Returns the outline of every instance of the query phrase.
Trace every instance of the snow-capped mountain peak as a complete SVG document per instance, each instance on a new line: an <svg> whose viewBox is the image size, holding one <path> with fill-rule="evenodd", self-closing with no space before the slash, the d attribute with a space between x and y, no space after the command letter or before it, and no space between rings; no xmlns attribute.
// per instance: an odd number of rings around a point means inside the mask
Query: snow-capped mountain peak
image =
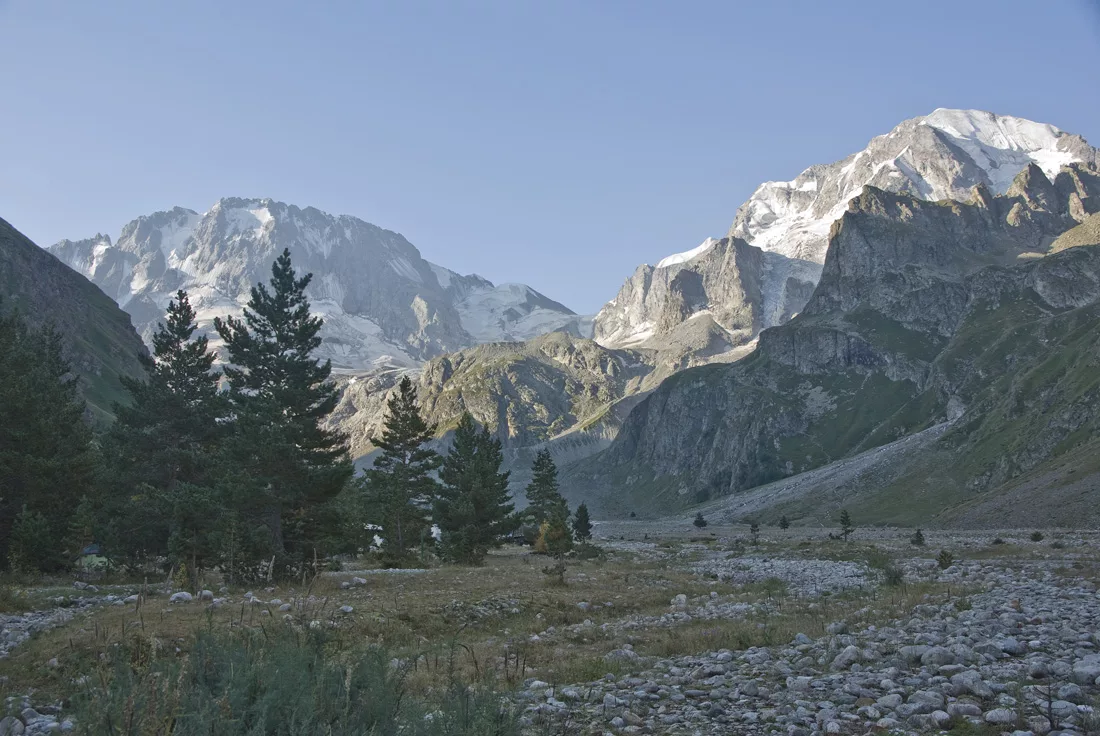
<svg viewBox="0 0 1100 736"><path fill-rule="evenodd" d="M904 121L888 133L873 138L864 149L832 164L810 166L790 181L771 181L761 184L739 208L727 237L763 250L758 302L744 306L758 312L758 330L779 324L800 310L820 277L831 225L844 214L849 202L868 185L931 200L968 199L974 186L981 184L993 194L1005 194L1020 171L1035 163L1051 181L1067 163L1096 164L1099 153L1081 137L1061 131L1053 125L981 111L940 108L927 115ZM724 268L720 260L701 259L718 241L708 238L700 247L662 259L653 270L636 272L595 318L595 339L606 347L622 347L669 335L681 324L666 318L663 327L656 326L650 314L669 314L668 305L659 304L666 291L652 289L652 284L672 284L677 272L690 264L693 270ZM708 303L709 295L692 295L690 308L678 304L689 297L673 290L672 314L682 313L684 323L705 308L718 313L738 305ZM740 298L739 291L711 291ZM705 282L706 272L697 276Z"/></svg>
<svg viewBox="0 0 1100 736"><path fill-rule="evenodd" d="M465 276L423 260L418 250L401 235L350 216L333 216L311 207L301 208L269 199L224 198L202 214L180 207L139 217L124 227L116 242L103 235L83 241L61 241L50 251L98 285L129 312L139 332L148 341L176 289L188 290L202 326L208 330L214 317L240 313L254 283L268 280L272 260L287 247L299 272L314 274L309 290L316 311L326 317L321 352L341 370L358 371L386 365L411 367L432 356L483 342L525 339L575 323L578 318L570 310L523 285L495 285L479 276Z"/></svg>

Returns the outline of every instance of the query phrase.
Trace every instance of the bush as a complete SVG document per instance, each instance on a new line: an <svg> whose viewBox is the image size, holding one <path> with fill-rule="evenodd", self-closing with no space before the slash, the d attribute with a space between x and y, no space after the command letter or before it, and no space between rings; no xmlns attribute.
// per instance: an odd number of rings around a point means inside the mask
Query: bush
<svg viewBox="0 0 1100 736"><path fill-rule="evenodd" d="M147 641L137 639L113 649L91 689L73 698L76 720L83 733L120 733L118 724L125 724L125 733L230 736L261 734L268 736L349 736L366 733L387 736L400 733L424 736L431 734L512 736L519 733L516 716L492 690L468 688L456 682L431 701L415 701L405 693L405 670L389 666L389 655L379 648L367 648L351 657L336 659L318 636L295 637L289 631L233 634L204 631L195 636L187 656L154 658Z"/></svg>
<svg viewBox="0 0 1100 736"><path fill-rule="evenodd" d="M707 526L707 522L701 512L698 512L695 517L693 521L693 525L698 528L703 528Z"/></svg>
<svg viewBox="0 0 1100 736"><path fill-rule="evenodd" d="M910 543L915 546L925 546L925 539L922 531L919 527L910 538Z"/></svg>
<svg viewBox="0 0 1100 736"><path fill-rule="evenodd" d="M901 586L904 582L904 572L896 566L891 564L887 566L883 569L883 581L885 585L892 587Z"/></svg>
<svg viewBox="0 0 1100 736"><path fill-rule="evenodd" d="M941 570L949 568L954 564L955 560L952 554L946 550L942 550L937 557L936 561Z"/></svg>
<svg viewBox="0 0 1100 736"><path fill-rule="evenodd" d="M1042 533L1038 531L1034 531L1030 536L1031 541L1037 543L1043 541L1044 537Z"/></svg>
<svg viewBox="0 0 1100 736"><path fill-rule="evenodd" d="M991 544L994 545L1003 545L1006 543L1005 542L1002 538L998 537L994 539L993 539Z"/></svg>

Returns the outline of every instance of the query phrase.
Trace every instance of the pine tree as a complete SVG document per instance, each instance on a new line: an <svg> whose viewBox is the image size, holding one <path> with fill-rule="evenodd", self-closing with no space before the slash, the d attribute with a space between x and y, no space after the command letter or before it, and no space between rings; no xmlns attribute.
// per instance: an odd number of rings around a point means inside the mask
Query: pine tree
<svg viewBox="0 0 1100 736"><path fill-rule="evenodd" d="M365 519L382 526L383 550L389 564L399 564L406 558L408 548L418 543L430 529L428 514L436 494L437 484L431 474L443 462L438 454L427 446L436 431L436 426L427 424L421 416L417 402L417 392L409 377L405 376L387 402L387 413L381 438L372 438L372 443L381 450L381 454L359 482L372 513L365 514Z"/></svg>
<svg viewBox="0 0 1100 736"><path fill-rule="evenodd" d="M854 530L854 527L849 513L846 509L841 511L840 519L841 535L846 542Z"/></svg>
<svg viewBox="0 0 1100 736"><path fill-rule="evenodd" d="M783 515L780 520L778 525L780 529L785 530L790 527L790 523L786 515Z"/></svg>
<svg viewBox="0 0 1100 736"><path fill-rule="evenodd" d="M759 535L760 531L759 524L755 521L753 521L750 526L750 531L752 544L756 547L759 543Z"/></svg>
<svg viewBox="0 0 1100 736"><path fill-rule="evenodd" d="M500 442L490 434L487 427L479 431L469 412L463 414L456 429L451 450L444 460L439 475L441 484L435 504L433 516L441 531L441 555L446 559L464 564L481 564L489 549L500 547L508 534L518 526L519 519L515 516L508 489L509 472L500 472L503 459Z"/></svg>
<svg viewBox="0 0 1100 736"><path fill-rule="evenodd" d="M574 515L573 530L575 539L579 542L588 542L592 537L592 527L586 503L582 502L577 508Z"/></svg>
<svg viewBox="0 0 1100 736"><path fill-rule="evenodd" d="M697 514L693 521L693 525L698 528L704 528L707 526L707 522L702 513L697 511Z"/></svg>
<svg viewBox="0 0 1100 736"><path fill-rule="evenodd" d="M217 484L219 443L227 433L223 422L228 407L218 388L219 375L212 370L216 357L205 335L196 336L196 315L186 292L180 290L167 307L166 316L153 336L153 354L138 356L147 370L147 381L122 378L132 403L115 407L117 420L109 433L105 447L116 488L122 488L104 503L113 522L115 539L112 547L139 561L145 557L167 555L173 567L186 563L193 575L210 566L217 554L217 528L223 507L213 487Z"/></svg>
<svg viewBox="0 0 1100 736"><path fill-rule="evenodd" d="M532 479L525 490L528 503L526 516L534 525L539 526L546 521L559 518L569 519L567 503L560 493L557 478L557 469L549 450L540 450L536 455L532 468Z"/></svg>
<svg viewBox="0 0 1100 736"><path fill-rule="evenodd" d="M78 392L78 383L64 357L61 335L53 329L31 330L17 313L0 314L0 564L7 561L17 515L23 518L19 540L29 540L30 530L45 530L52 553L46 556L32 555L24 563L56 571L73 560L79 551L64 546L73 509L95 483L96 462L91 433L84 420L85 405Z"/></svg>
<svg viewBox="0 0 1100 736"><path fill-rule="evenodd" d="M922 529L917 528L913 535L912 535L910 539L910 543L915 546L925 546L925 538L923 534Z"/></svg>
<svg viewBox="0 0 1100 736"><path fill-rule="evenodd" d="M338 402L338 390L330 380L331 364L314 359L313 352L320 346L322 319L312 315L305 291L313 275L297 278L288 249L283 251L272 266L271 291L261 283L253 287L242 319L215 319L215 328L225 344L231 365L224 368L235 426L229 451L234 462L248 471L253 485L236 501L242 513L262 520L269 530L271 552L278 558L306 559L316 549L303 524L297 526L298 533L284 534L285 522L306 518L315 507L341 492L353 473L345 434L321 426Z"/></svg>

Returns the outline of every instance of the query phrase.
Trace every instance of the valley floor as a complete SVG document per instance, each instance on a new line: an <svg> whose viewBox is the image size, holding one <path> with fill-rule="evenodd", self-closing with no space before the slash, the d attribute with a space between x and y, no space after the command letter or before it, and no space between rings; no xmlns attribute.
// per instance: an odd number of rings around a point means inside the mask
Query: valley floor
<svg viewBox="0 0 1100 736"><path fill-rule="evenodd" d="M0 684L10 720L0 721L0 734L79 730L66 706L96 672L100 655L128 637L154 643L153 651L185 653L187 637L199 628L268 630L276 626L326 629L335 646L385 645L411 693L429 692L457 674L479 687L493 684L520 712L523 731L533 734L899 734L1100 733L1100 614L1098 537L1092 532L1046 530L1041 541L1031 541L1032 530L925 532L925 546L912 546L908 530L858 529L849 541L830 540L824 529L764 529L756 546L745 527L692 528L687 522L619 522L596 525L596 542L606 550L606 559L570 562L562 587L541 571L548 561L514 546L492 554L484 568L431 567L413 571L345 570L324 575L304 587L225 588L210 601L170 602L169 591L150 585L102 585L92 588L33 586L8 594L0 620ZM943 549L954 559L936 564Z"/></svg>

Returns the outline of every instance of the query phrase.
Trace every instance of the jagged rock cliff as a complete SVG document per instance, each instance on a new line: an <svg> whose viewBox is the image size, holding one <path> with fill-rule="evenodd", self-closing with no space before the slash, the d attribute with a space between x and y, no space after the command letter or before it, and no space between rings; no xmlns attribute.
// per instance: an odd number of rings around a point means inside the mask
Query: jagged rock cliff
<svg viewBox="0 0 1100 736"><path fill-rule="evenodd" d="M825 464L867 448L888 442L943 420L968 416L975 401L945 367L954 347L984 320L990 302L1037 303L1045 315L1091 304L1092 253L1045 256L1057 237L1100 209L1100 175L1095 168L1074 165L1050 181L1036 165L1018 174L1005 195L993 197L985 187L975 188L969 202L932 202L866 187L832 229L821 281L802 313L786 325L763 332L756 352L738 363L689 369L668 379L634 408L611 447L570 471L570 489L578 493L596 486L619 486L641 503L664 508L731 493ZM984 374L968 372L977 387L990 385L994 366L1003 374L1013 358L1004 356Z"/></svg>
<svg viewBox="0 0 1100 736"><path fill-rule="evenodd" d="M1053 179L1064 163L1096 164L1098 152L1081 138L1045 124L980 111L938 109L931 114L902 122L887 134L874 138L865 149L832 164L811 166L792 181L763 183L739 209L726 239L709 239L695 249L665 258L655 266L642 265L594 319L594 339L607 347L663 347L666 341L675 339L681 324L708 314L729 334L725 341L730 347L747 343L761 330L784 323L803 309L821 275L831 228L865 186L931 201L949 199L967 202L978 190L982 197L1006 194L1019 172L1030 167ZM710 352L686 363L708 362L718 345L710 345ZM1057 201L1072 209L1081 205L1065 198L1060 190ZM1032 195L1041 199L1052 194L1035 187ZM728 253L735 251L736 268L728 267Z"/></svg>

